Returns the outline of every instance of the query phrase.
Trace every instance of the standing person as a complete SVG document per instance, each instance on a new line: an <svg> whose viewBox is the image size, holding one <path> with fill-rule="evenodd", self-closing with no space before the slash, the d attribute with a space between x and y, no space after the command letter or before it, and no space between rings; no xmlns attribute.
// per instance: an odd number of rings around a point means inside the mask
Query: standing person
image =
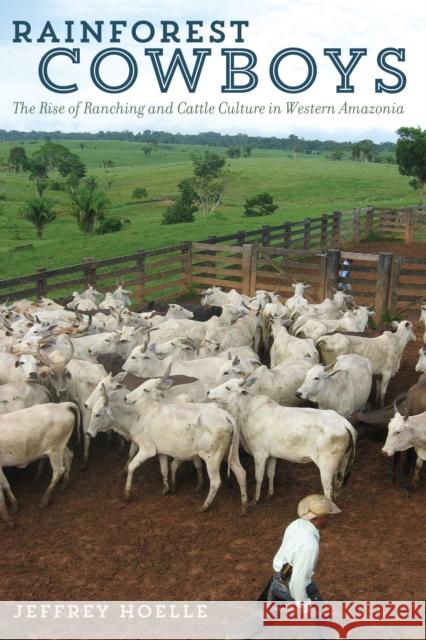
<svg viewBox="0 0 426 640"><path fill-rule="evenodd" d="M315 584L312 580L319 554L320 531L325 525L328 516L342 511L329 498L319 494L313 494L306 497L299 502L297 510L299 518L293 521L285 530L282 543L273 560L274 573L268 589L268 600L323 600Z"/></svg>

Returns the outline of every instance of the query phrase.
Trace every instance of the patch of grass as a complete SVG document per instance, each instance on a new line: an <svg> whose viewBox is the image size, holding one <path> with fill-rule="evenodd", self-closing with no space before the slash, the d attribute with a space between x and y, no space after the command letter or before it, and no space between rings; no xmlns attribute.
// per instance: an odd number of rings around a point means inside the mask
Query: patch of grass
<svg viewBox="0 0 426 640"><path fill-rule="evenodd" d="M25 174L9 174L5 165L11 147L21 143L0 143L0 185L6 199L0 219L0 279L33 272L38 267L54 268L77 263L87 256L104 258L177 243L184 240L199 240L211 235L225 235L241 229L250 230L260 227L265 220L245 218L242 214L245 200L261 191L270 193L279 208L266 221L273 225L337 210L343 211L370 205L393 206L415 204L416 196L408 184L409 179L399 174L396 166L391 164L355 162L345 159L337 163L323 156L291 155L279 150L254 149L249 158L237 158L228 163L227 188L223 204L211 218L205 218L198 212L194 223L165 226L161 224L162 215L169 203L178 197L177 184L192 173L191 153L205 150L201 146L177 145L158 145L149 158L143 154L142 143L102 140L84 141L84 149L80 148L80 140L62 142L71 151L79 155L110 200L110 214L132 223L117 234L89 237L80 232L70 212L69 196L66 192L47 189L45 195L55 204L57 219L47 227L42 240L36 240L33 228L21 215L24 205L34 194L34 186ZM133 191L142 184L146 187L150 198L137 203L130 202ZM15 245L34 244L34 251L15 252ZM39 148L42 142L24 144L29 155ZM105 168L102 163L107 159L113 160L114 168ZM53 183L61 178L53 173L50 177ZM224 148L214 148L215 153L225 154Z"/></svg>

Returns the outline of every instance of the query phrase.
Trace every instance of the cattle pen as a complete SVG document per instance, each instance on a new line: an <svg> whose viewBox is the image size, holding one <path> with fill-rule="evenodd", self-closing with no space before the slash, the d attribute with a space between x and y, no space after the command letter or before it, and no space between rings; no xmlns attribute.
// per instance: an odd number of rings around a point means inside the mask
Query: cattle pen
<svg viewBox="0 0 426 640"><path fill-rule="evenodd" d="M396 314L401 309L419 302L424 296L426 285L426 257L399 256L398 242L426 241L426 212L421 208L407 207L398 209L370 207L343 213L338 211L315 218L306 218L300 221L288 221L278 226L264 226L258 229L224 236L210 236L200 242L187 241L167 247L99 260L89 256L80 264L50 270L40 267L32 274L0 280L0 302L53 295L58 301L65 302L76 288L91 284L103 292L120 280L133 292L139 308L144 302L182 299L198 293L207 286L219 286L252 296L257 289L277 289L280 294L288 295L294 281L308 281L311 285L310 296L317 302L343 282L339 276L344 260L351 260L351 286L359 301L373 303L377 319ZM379 239L396 244L393 252L363 253L346 250L348 246Z"/></svg>
<svg viewBox="0 0 426 640"><path fill-rule="evenodd" d="M40 512L36 504L51 476L46 471L39 483L34 483L34 468L10 469L10 478L22 505L15 530L2 530L2 568L0 588L3 600L256 600L271 572L271 560L281 540L283 528L295 517L294 508L300 498L321 488L315 466L278 461L275 496L250 507L246 519L239 516L239 485L223 486L210 512L198 514L200 499L191 465L184 465L179 473L177 494L162 496L158 459L149 460L135 478L134 498L130 504L123 503L120 490L123 461L118 452L102 436L93 441L90 463L85 471L73 469L70 486L51 508ZM378 232L381 209L347 213L348 222L332 213L328 220L328 241L322 246L318 231L310 235L309 246L296 246L304 234L295 233L289 246L283 229L242 237L218 238L105 260L88 260L82 264L0 282L3 300L50 295L69 300L71 292L90 283L105 291L121 279L135 293L137 306L148 301L191 299L202 289L213 284L251 294L255 288L278 289L286 297L294 280L302 280L312 285L309 295L316 301L339 283L342 261L351 258L351 284L356 302L372 303L383 315L395 313L416 322L426 287L426 262L423 245L412 242L423 238L420 230L424 213L419 210L398 210L386 215L389 232ZM378 438L359 438L352 476L337 500L343 511L322 535L320 562L315 573L327 599L424 600L426 577L420 561L424 535L420 524L426 484L408 494L400 474L395 485L391 482L391 462L379 453L383 442ZM400 369L388 387L387 402L418 380L414 368L423 331L416 325L417 343L408 344ZM254 494L254 472L251 458L242 454L242 461L247 471L249 497ZM333 218L340 221L339 237L332 235ZM367 213L374 226L366 227ZM293 227L303 230L303 222Z"/></svg>

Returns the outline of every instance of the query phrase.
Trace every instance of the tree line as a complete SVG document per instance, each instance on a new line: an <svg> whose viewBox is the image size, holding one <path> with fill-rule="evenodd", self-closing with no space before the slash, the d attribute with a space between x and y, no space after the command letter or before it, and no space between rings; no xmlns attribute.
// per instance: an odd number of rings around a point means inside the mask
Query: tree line
<svg viewBox="0 0 426 640"><path fill-rule="evenodd" d="M236 147L242 150L255 148L273 149L306 154L331 153L338 150L351 155L353 146L358 142L339 142L332 140L311 140L292 134L287 137L280 137L250 136L242 133L234 134L223 134L216 132L203 132L195 134L186 134L147 130L142 132L134 133L130 131L100 131L96 133L82 132L65 133L60 131L47 132L41 131L22 132L14 130L10 131L0 130L0 141L66 140L116 140L145 143L150 145L163 144L177 144L204 145L216 147ZM360 141L369 145L373 156L384 152L395 153L395 143L391 142L374 143L372 140Z"/></svg>

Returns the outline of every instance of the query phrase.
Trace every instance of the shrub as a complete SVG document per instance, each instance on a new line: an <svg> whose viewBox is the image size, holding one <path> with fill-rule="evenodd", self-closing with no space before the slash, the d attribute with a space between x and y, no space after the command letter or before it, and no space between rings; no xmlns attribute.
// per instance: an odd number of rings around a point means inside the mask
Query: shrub
<svg viewBox="0 0 426 640"><path fill-rule="evenodd" d="M143 198L148 196L148 193L146 189L141 187L135 189L132 194L132 198L137 200L141 200Z"/></svg>
<svg viewBox="0 0 426 640"><path fill-rule="evenodd" d="M249 217L270 215L277 209L277 205L275 205L273 201L273 197L268 193L260 193L253 197L246 200L244 207L243 215Z"/></svg>
<svg viewBox="0 0 426 640"><path fill-rule="evenodd" d="M167 208L163 215L162 224L174 224L186 222L192 222L195 220L194 215L198 208L195 203L197 199L197 197L192 187L190 180L184 179L178 186L181 194L174 204Z"/></svg>
<svg viewBox="0 0 426 640"><path fill-rule="evenodd" d="M96 234L103 235L109 233L115 233L121 231L123 228L124 224L122 220L116 217L111 216L107 217L101 221L96 230Z"/></svg>

